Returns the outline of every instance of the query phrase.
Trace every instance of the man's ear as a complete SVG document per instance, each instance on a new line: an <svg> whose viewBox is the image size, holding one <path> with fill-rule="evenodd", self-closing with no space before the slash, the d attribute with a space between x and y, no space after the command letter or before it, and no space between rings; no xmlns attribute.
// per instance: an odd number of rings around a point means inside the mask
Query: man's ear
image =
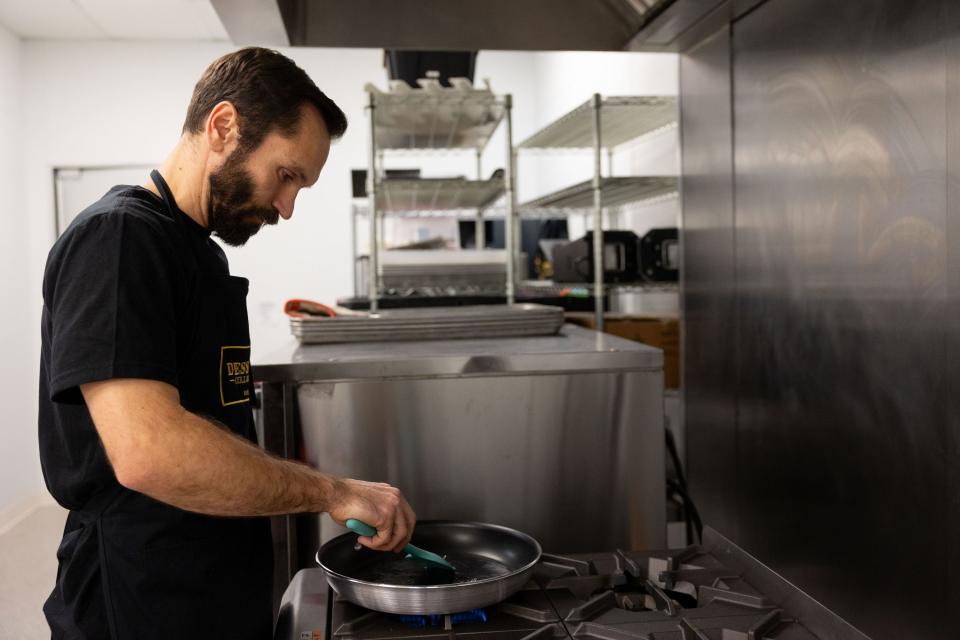
<svg viewBox="0 0 960 640"><path fill-rule="evenodd" d="M207 119L205 132L210 149L215 152L222 152L238 142L240 135L236 108L230 101L222 101L213 107Z"/></svg>

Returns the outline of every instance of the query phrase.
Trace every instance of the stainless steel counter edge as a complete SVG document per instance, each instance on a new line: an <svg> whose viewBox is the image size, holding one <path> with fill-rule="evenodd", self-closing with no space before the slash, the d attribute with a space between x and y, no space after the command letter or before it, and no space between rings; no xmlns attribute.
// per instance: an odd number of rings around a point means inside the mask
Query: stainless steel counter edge
<svg viewBox="0 0 960 640"><path fill-rule="evenodd" d="M253 374L256 381L268 383L339 380L462 377L564 373L595 373L617 371L655 371L663 368L663 351L642 344L568 324L556 336L498 339L401 342L380 342L322 345L301 345L291 338L291 344L253 363Z"/></svg>

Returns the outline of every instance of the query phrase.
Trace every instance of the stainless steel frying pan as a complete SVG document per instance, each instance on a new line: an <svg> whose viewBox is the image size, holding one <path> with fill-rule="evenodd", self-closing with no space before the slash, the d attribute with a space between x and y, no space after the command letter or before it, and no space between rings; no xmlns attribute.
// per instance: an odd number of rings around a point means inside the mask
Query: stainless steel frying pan
<svg viewBox="0 0 960 640"><path fill-rule="evenodd" d="M402 555L375 551L363 547L355 549L357 535L349 533L330 540L320 548L316 558L331 587L341 596L356 604L377 611L400 614L445 614L466 611L491 605L506 599L525 585L541 555L541 547L535 539L519 531L492 524L445 521L422 521L417 523L411 542L445 557L457 569L453 575Z"/></svg>

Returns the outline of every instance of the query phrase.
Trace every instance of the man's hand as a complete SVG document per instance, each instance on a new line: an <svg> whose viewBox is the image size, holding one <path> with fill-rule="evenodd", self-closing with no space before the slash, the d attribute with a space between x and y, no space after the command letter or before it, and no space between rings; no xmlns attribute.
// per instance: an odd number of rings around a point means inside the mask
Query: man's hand
<svg viewBox="0 0 960 640"><path fill-rule="evenodd" d="M409 543L416 520L414 512L399 490L391 485L348 479L335 481L334 495L327 510L336 523L343 525L347 519L353 518L361 521L377 529L377 534L373 537L360 536L357 542L374 550L399 552Z"/></svg>

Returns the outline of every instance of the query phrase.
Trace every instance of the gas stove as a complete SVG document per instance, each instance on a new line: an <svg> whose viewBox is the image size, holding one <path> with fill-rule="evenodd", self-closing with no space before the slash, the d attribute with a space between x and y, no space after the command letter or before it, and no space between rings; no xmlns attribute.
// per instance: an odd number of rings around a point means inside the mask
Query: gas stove
<svg viewBox="0 0 960 640"><path fill-rule="evenodd" d="M661 552L612 552L563 555L544 554L527 586L504 602L479 610L444 616L400 616L370 611L343 600L328 588L321 569L304 569L295 576L283 598L275 634L275 640L456 640L738 640L869 640L866 636L711 529L705 527L702 545Z"/></svg>

